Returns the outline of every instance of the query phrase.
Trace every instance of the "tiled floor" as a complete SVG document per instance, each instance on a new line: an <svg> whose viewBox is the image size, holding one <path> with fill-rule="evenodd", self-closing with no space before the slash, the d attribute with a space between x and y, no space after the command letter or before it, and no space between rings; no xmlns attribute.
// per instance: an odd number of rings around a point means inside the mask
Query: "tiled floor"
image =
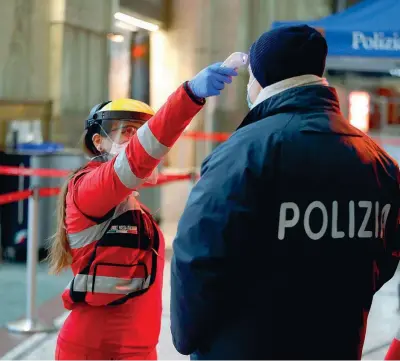
<svg viewBox="0 0 400 361"><path fill-rule="evenodd" d="M8 334L4 327L10 322L20 319L24 315L26 308L26 264L14 264L4 263L0 265L0 330L3 334L0 331L0 358L11 347L26 339L27 336ZM71 278L71 273L68 271L57 277L48 275L47 264L39 264L37 272L37 287L36 308L41 309L42 313L47 314L48 303L53 304L53 300L60 304L53 307L52 312L59 315L62 310L61 302L59 296ZM36 335L32 338L29 338L29 342L24 347L23 358L26 358L25 352L33 352L32 357L38 353L41 355L46 354L51 358L54 341L54 336ZM163 223L161 227L164 233L167 249L171 248L173 238L176 231L176 222ZM169 325L164 323L169 320L169 315L164 315L165 321L163 324L163 330L166 334L168 339ZM165 297L169 297L169 292L165 291ZM37 347L36 342L40 342L40 347ZM167 342L166 345L172 346L171 342ZM166 285L170 281L166 278ZM177 358L176 355L171 358ZM168 354L168 346L166 348ZM32 348L36 350L31 351ZM18 350L17 354L21 352Z"/></svg>
<svg viewBox="0 0 400 361"><path fill-rule="evenodd" d="M42 334L37 334L32 337L7 354L1 359L6 360L49 360L54 359L55 344L57 335L55 334L50 335ZM172 344L171 336L169 328L169 286L170 282L169 265L168 261L165 268L164 291L163 299L164 307L160 339L158 347L159 359L170 360L188 359L188 357L183 356L176 352ZM59 326L62 324L66 316L66 314L59 318L56 322Z"/></svg>

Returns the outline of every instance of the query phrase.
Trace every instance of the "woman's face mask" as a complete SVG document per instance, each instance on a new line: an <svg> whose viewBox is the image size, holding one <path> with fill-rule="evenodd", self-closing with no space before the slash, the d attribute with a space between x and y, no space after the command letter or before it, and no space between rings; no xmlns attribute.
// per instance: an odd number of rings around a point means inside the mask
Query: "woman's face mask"
<svg viewBox="0 0 400 361"><path fill-rule="evenodd" d="M117 155L123 151L124 151L128 144L128 141L124 143L120 144L114 142L110 139L112 143L111 149L110 149L108 153L113 156Z"/></svg>
<svg viewBox="0 0 400 361"><path fill-rule="evenodd" d="M111 146L108 151L103 153L109 161L116 156L125 150L129 143L130 138L135 134L138 128L134 131L128 131L126 134L126 129L130 128L121 128L122 132L118 135L114 135L113 140L107 133L107 137L105 139ZM145 183L156 184L158 180L159 171L156 167L149 176L145 178Z"/></svg>
<svg viewBox="0 0 400 361"><path fill-rule="evenodd" d="M111 122L105 122L101 127L103 135L97 135L99 144L95 147L103 154L106 154L112 157L118 154L125 149L128 142L133 136L137 131L143 123L139 122L129 121L115 121Z"/></svg>

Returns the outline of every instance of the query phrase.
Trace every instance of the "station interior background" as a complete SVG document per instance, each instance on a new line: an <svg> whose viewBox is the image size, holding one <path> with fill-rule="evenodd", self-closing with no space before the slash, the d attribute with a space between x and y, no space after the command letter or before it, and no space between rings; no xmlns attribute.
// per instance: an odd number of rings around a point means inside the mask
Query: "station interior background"
<svg viewBox="0 0 400 361"><path fill-rule="evenodd" d="M190 79L205 66L214 62L223 61L234 51L246 52L253 41L263 32L271 28L274 21L308 21L325 17L344 10L360 2L355 0L89 0L0 0L0 165L62 169L73 169L86 161L80 149L80 140L85 120L92 106L108 99L133 98L148 102L156 111L182 82ZM357 59L347 69L344 63L325 71L329 82L338 89L343 112L349 120L383 144L396 159L400 161L400 57L383 65L374 60ZM235 80L218 99L210 99L205 108L187 128L191 131L210 133L228 133L233 132L248 110L246 100L247 69L243 69ZM157 216L163 225L170 245L190 188L190 182L183 181L140 191L140 198ZM21 201L0 206L1 244L1 257L5 263L23 262L26 254L28 201ZM163 162L161 170L167 174L185 174L199 168L203 159L218 145L218 141L182 137ZM0 175L1 183L0 193L22 190L37 185L44 187L58 187L63 179ZM55 197L40 199L39 244L43 248L55 229ZM3 316L0 320L0 327L9 319ZM15 317L24 312L14 312ZM0 266L0 290L2 281Z"/></svg>

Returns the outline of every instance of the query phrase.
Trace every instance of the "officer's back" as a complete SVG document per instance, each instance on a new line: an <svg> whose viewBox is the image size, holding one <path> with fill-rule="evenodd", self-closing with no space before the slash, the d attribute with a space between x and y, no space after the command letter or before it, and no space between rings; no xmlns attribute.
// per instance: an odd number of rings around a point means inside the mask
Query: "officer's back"
<svg viewBox="0 0 400 361"><path fill-rule="evenodd" d="M368 312L375 292L393 276L398 262L392 257L399 205L397 170L396 163L368 137L352 127L340 114L334 90L325 86L313 85L291 89L259 105L258 113L278 108L286 103L298 108L289 112L261 119L250 125L247 131L254 132L254 140L264 134L274 138L274 160L266 159L266 168L274 166L266 183L267 187L258 193L262 199L258 211L258 224L263 226L263 235L257 238L253 289L255 299L249 298L249 310L254 309L254 314L245 318L252 325L254 321L263 329L256 335L274 348L269 358L302 359L356 359L360 357ZM259 295L260 284L266 286Z"/></svg>
<svg viewBox="0 0 400 361"><path fill-rule="evenodd" d="M308 27L293 27L261 35L250 50L251 75L248 88L250 112L234 135L210 156L205 167L213 169L216 164L220 166L226 152L236 158L227 177L235 175L235 167L242 167L246 182L232 182L232 189L219 189L228 194L226 207L232 207L229 226L221 231L223 247L215 247L217 235L213 234L211 250L218 249L209 258L219 259L230 270L222 291L215 284L210 292L221 293L214 300L224 300L224 306L215 317L213 327L195 340L190 330L181 336L175 331L174 340L178 348L194 349L193 358L208 359L359 359L364 341L366 322L374 293L393 276L398 262L391 256L396 247L397 218L399 209L399 181L397 164L367 136L350 125L340 112L337 94L322 77L326 54L326 42L320 34ZM184 248L183 242L208 242L202 238L191 239L200 232L192 231L191 236L184 240L182 226L176 239L175 272L189 259L196 260L201 249L201 260L206 259L203 248ZM193 286L180 283L181 293L177 295L181 301L178 318L192 320L207 318L206 311L183 300ZM201 273L211 273L196 269L196 276L183 275L179 279L201 284L205 304L209 301ZM203 196L212 190L212 180L206 169L203 184L198 187ZM202 213L214 213L214 217L222 220L221 212L215 205L202 207ZM190 210L195 217L194 207L189 205L180 222L189 222ZM289 48L273 49L278 43ZM249 189L233 190L243 184ZM247 199L242 205L241 194L246 194ZM215 280L222 276L215 270ZM191 313L204 312L194 318ZM202 199L199 192L195 199ZM226 250L223 258L221 248ZM209 313L217 312L210 308Z"/></svg>

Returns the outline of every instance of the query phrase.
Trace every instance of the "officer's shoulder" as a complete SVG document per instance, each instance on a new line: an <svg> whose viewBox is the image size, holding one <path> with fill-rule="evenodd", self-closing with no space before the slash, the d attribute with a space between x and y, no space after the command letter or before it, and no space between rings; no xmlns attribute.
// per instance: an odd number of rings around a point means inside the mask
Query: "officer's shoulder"
<svg viewBox="0 0 400 361"><path fill-rule="evenodd" d="M250 152L262 149L266 147L274 147L281 135L282 127L276 127L267 124L268 120L261 120L245 126L233 132L229 139L221 145L219 151L222 152L226 152L236 150L236 152Z"/></svg>
<svg viewBox="0 0 400 361"><path fill-rule="evenodd" d="M234 167L260 168L264 164L266 160L273 156L274 150L279 142L281 135L281 127L269 127L261 124L262 120L238 129L223 143L218 146L203 162L203 166L210 164L220 164L221 161Z"/></svg>

